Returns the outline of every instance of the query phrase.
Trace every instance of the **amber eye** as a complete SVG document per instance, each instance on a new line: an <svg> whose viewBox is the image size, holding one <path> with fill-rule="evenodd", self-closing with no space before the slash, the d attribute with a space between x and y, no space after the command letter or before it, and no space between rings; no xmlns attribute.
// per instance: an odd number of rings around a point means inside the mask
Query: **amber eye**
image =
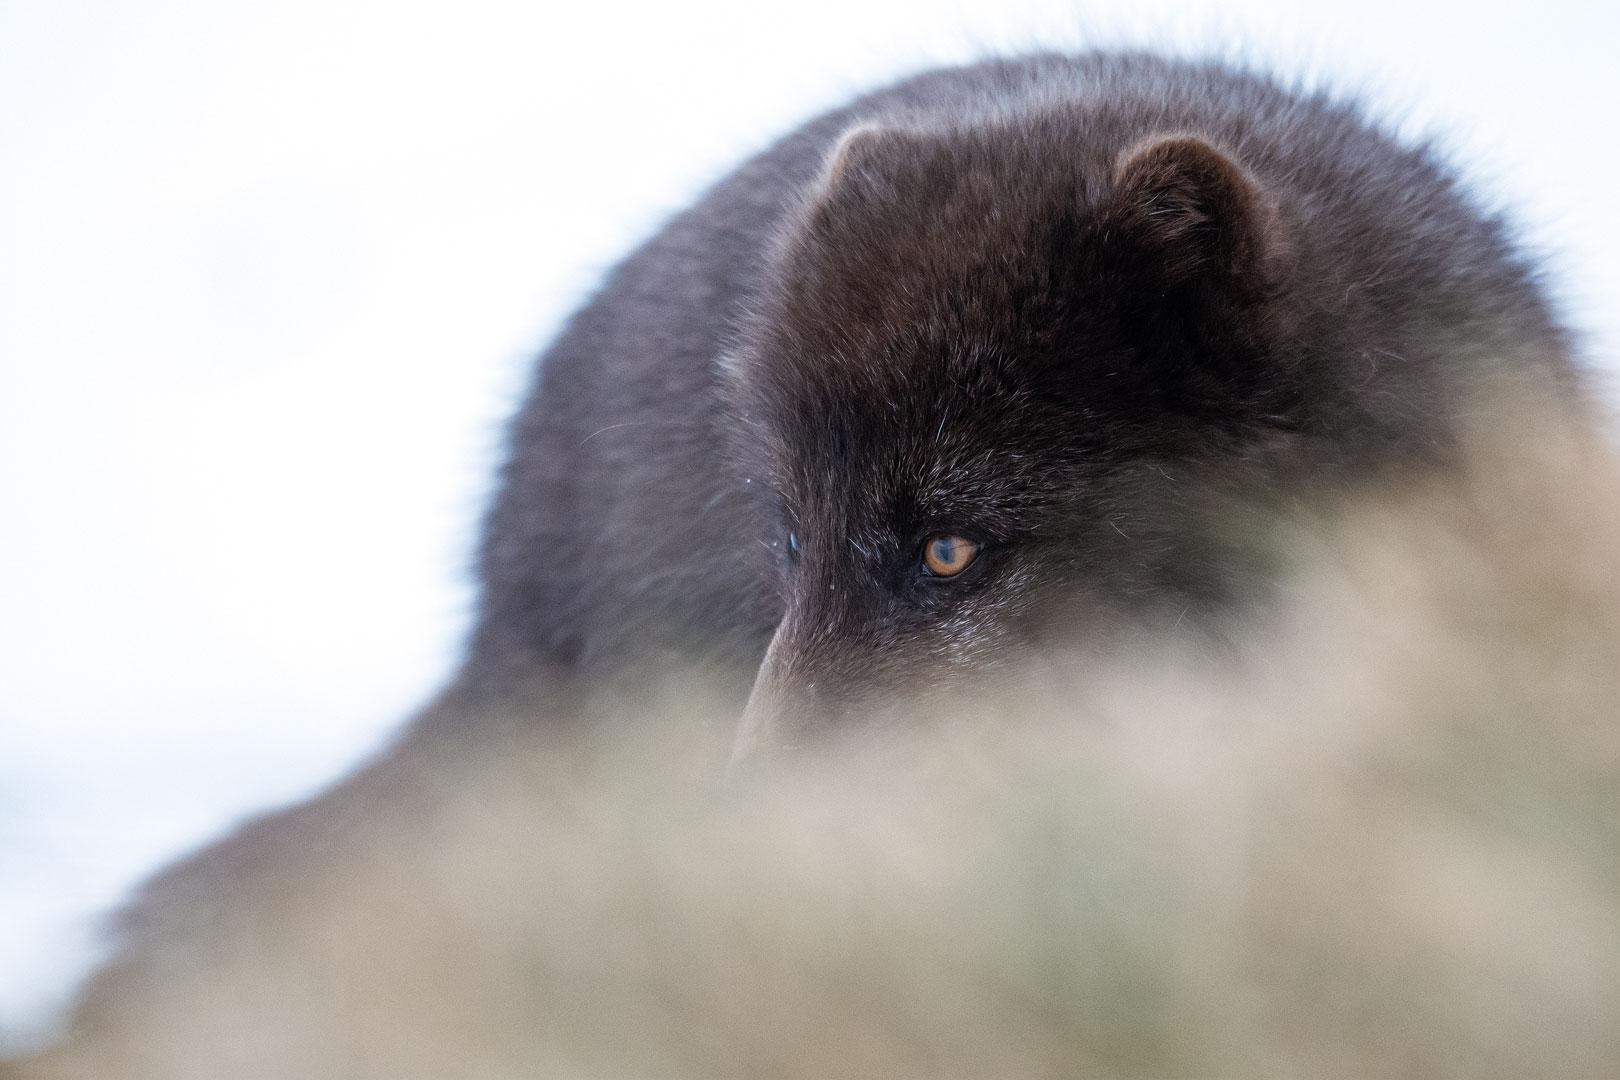
<svg viewBox="0 0 1620 1080"><path fill-rule="evenodd" d="M960 573L970 565L978 554L979 546L976 542L957 535L937 535L929 538L925 543L923 553L923 564L929 572L938 577L951 577Z"/></svg>

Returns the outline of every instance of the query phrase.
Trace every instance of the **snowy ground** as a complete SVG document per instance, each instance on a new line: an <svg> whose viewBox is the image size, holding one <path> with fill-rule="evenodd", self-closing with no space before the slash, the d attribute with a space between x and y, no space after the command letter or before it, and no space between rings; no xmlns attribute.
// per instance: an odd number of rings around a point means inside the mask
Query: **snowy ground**
<svg viewBox="0 0 1620 1080"><path fill-rule="evenodd" d="M34 1031L94 957L94 919L145 873L254 810L301 796L374 746L446 674L467 621L466 563L501 431L534 349L608 264L729 164L810 113L899 72L998 50L1132 41L1232 54L1367 93L1409 133L1439 132L1489 198L1513 207L1600 362L1620 354L1620 249L1611 191L1620 166L1610 113L1620 97L1620 10L1579 0L1547 0L1534 8L1380 0L1308 11L1293 3L1078 3L829 0L813 5L711 0L641 6L304 0L210 4L180 0L10 0L0 7L0 612L0 1042Z"/></svg>

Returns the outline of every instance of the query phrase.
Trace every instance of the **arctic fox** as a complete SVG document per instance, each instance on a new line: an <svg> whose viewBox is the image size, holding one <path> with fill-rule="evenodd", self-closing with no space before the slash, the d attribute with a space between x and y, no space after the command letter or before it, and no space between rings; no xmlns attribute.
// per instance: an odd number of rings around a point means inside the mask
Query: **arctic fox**
<svg viewBox="0 0 1620 1080"><path fill-rule="evenodd" d="M1583 432L1583 382L1527 264L1431 154L1395 143L1345 105L1217 64L1090 54L1001 61L917 76L816 119L741 167L619 266L543 357L483 533L479 615L460 674L391 749L324 796L257 821L157 878L124 914L118 953L89 986L61 1049L19 1067L33 1077L1393 1075L1598 1075L1616 1048L1601 1002L1616 982L1612 819L1597 813L1616 781L1600 718L1613 686L1618 591L1595 557L1615 535L1612 491L1584 507L1578 491L1613 479ZM1312 529L1377 500L1337 557ZM1592 798L1558 802L1537 762L1568 771ZM1513 791L1504 827L1469 776ZM1564 984L1544 956L1582 964ZM1514 558L1548 550L1546 574Z"/></svg>
<svg viewBox="0 0 1620 1080"><path fill-rule="evenodd" d="M1222 67L1133 56L1040 57L923 74L813 121L738 170L616 269L543 358L536 389L513 425L512 453L484 535L480 616L464 669L448 698L548 710L533 688L560 675L599 682L627 669L708 664L758 674L738 750L872 714L877 705L996 665L1044 639L1125 636L1166 626L1221 628L1232 611L1262 594L1267 575L1250 512L1351 488L1384 470L1444 460L1463 422L1507 377L1576 395L1565 339L1499 221L1479 212L1429 154L1397 145L1345 106Z"/></svg>

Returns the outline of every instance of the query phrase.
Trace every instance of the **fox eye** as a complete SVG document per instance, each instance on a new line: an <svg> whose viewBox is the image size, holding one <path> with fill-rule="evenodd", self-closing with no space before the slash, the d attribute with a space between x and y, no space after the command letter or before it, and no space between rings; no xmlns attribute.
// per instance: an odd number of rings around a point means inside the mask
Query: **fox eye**
<svg viewBox="0 0 1620 1080"><path fill-rule="evenodd" d="M972 540L956 535L934 535L925 541L923 551L923 564L927 572L938 577L952 577L962 572L973 562L979 551L980 545Z"/></svg>

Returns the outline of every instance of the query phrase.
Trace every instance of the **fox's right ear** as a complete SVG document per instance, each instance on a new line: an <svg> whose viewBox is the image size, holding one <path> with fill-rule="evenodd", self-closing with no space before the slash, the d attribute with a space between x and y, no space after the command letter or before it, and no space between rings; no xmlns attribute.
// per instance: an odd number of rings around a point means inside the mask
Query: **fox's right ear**
<svg viewBox="0 0 1620 1080"><path fill-rule="evenodd" d="M1221 290L1246 295L1263 294L1278 276L1287 245L1274 203L1237 162L1199 138L1169 135L1127 150L1115 167L1113 188L1101 210L1107 236L1121 262L1152 267L1160 285L1172 289L1200 280Z"/></svg>
<svg viewBox="0 0 1620 1080"><path fill-rule="evenodd" d="M1086 224L1082 243L1066 248L1073 287L1084 301L1076 306L1101 326L1100 340L1126 342L1129 356L1118 372L1130 374L1098 386L1088 365L1055 365L1058 377L1077 381L1067 390L1084 402L1105 393L1123 409L1137 409L1150 421L1170 408L1184 416L1276 425L1297 399L1292 371L1274 350L1283 333L1276 298L1286 289L1292 249L1277 202L1238 160L1198 137L1168 133L1130 147L1117 158Z"/></svg>

